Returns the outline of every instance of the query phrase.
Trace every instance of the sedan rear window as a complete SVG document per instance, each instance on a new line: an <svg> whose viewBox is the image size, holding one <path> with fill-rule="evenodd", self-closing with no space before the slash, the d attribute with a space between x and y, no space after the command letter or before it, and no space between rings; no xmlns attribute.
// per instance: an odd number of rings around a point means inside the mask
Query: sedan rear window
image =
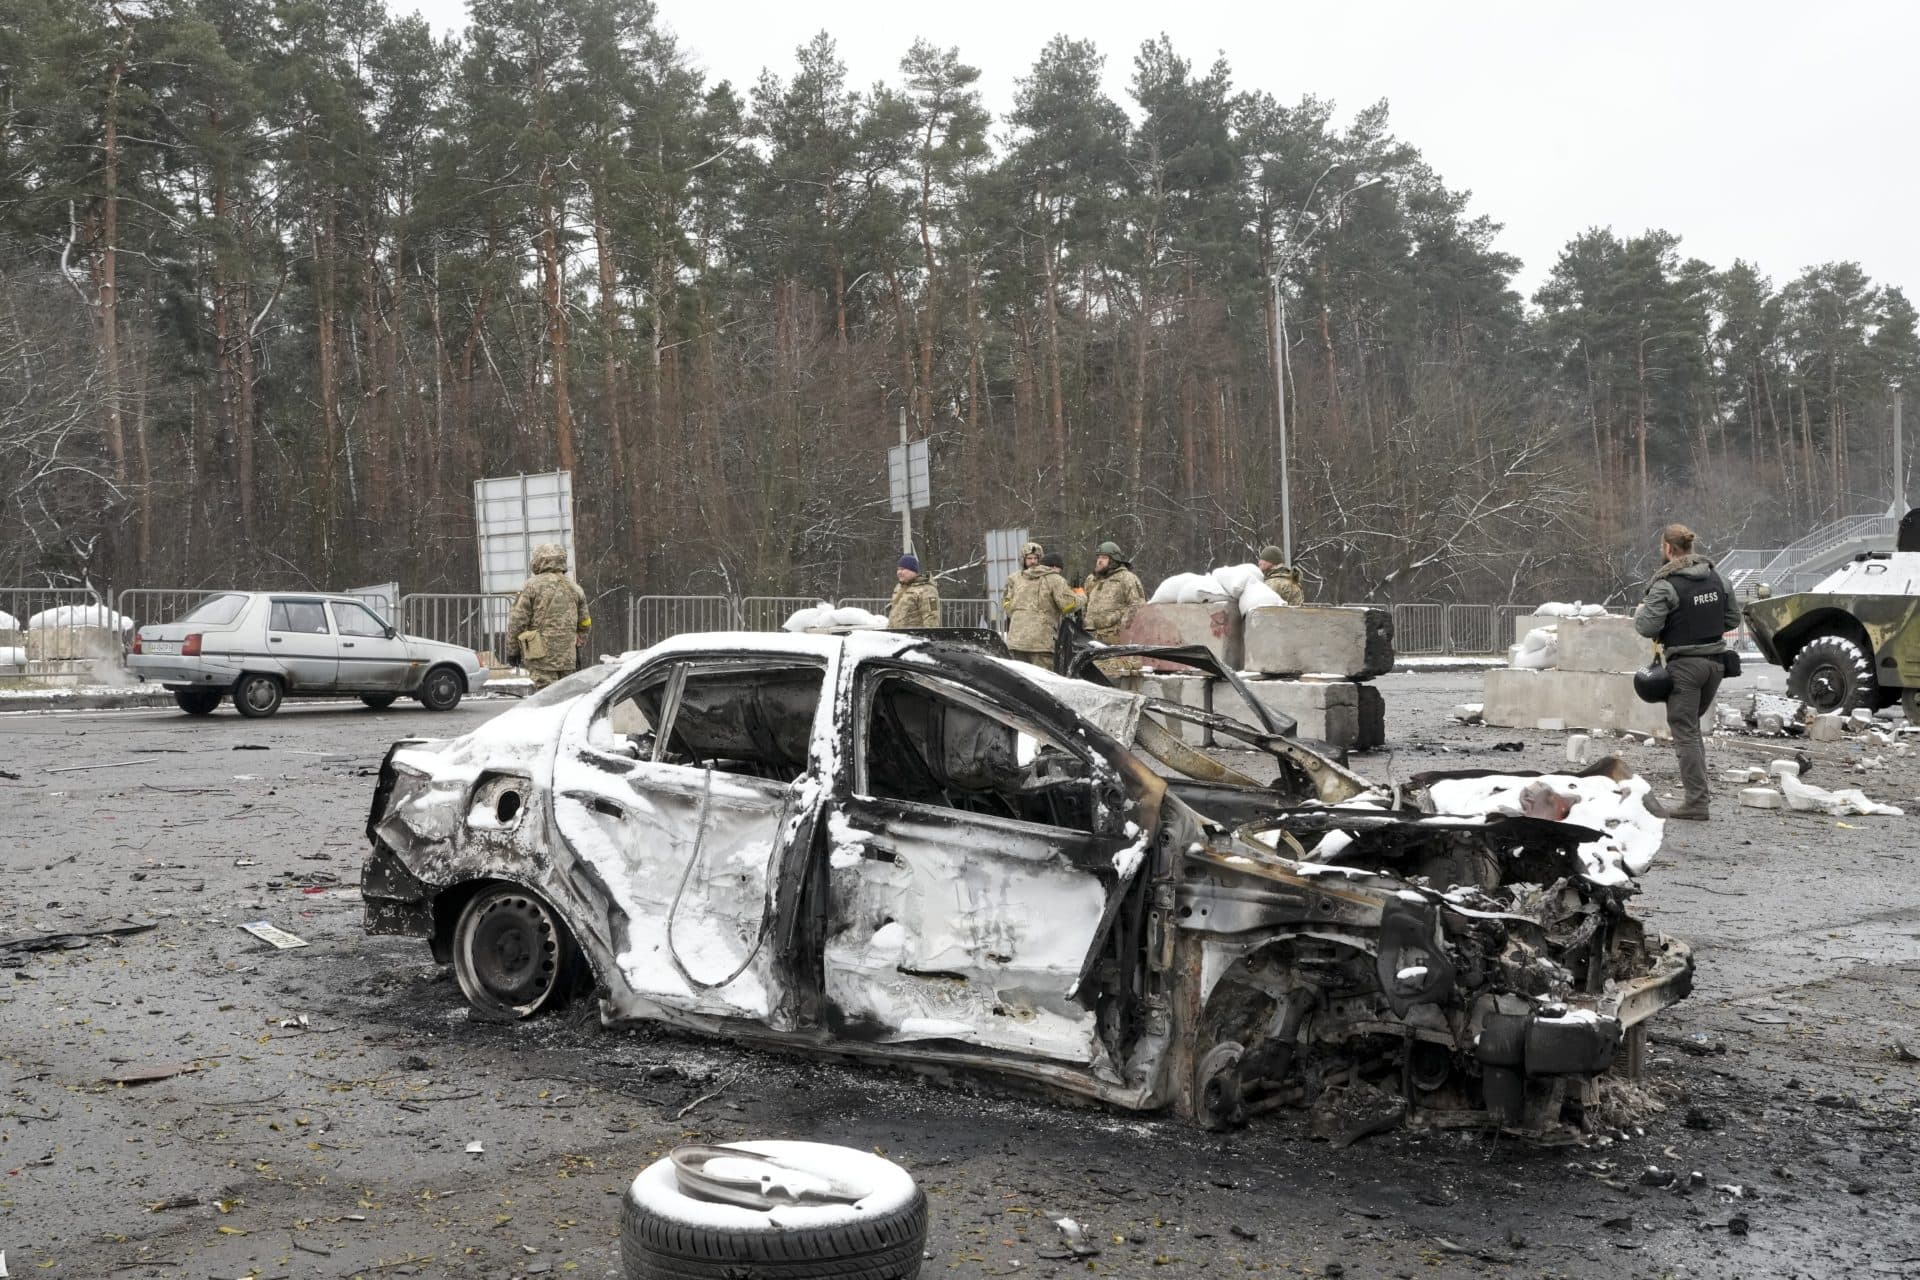
<svg viewBox="0 0 1920 1280"><path fill-rule="evenodd" d="M199 623L218 626L234 622L246 604L248 597L237 593L226 593L213 596L201 602L177 620L178 623Z"/></svg>
<svg viewBox="0 0 1920 1280"><path fill-rule="evenodd" d="M330 634L324 607L319 601L297 601L275 600L272 605L269 627L270 632L325 635Z"/></svg>

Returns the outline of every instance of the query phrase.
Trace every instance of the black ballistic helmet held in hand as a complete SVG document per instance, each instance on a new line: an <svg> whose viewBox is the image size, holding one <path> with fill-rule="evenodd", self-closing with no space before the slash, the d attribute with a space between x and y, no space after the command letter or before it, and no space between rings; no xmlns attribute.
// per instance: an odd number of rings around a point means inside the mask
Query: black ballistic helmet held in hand
<svg viewBox="0 0 1920 1280"><path fill-rule="evenodd" d="M1645 703L1661 703L1667 700L1674 687L1674 679L1669 669L1663 663L1654 663L1635 672L1633 678L1634 692Z"/></svg>

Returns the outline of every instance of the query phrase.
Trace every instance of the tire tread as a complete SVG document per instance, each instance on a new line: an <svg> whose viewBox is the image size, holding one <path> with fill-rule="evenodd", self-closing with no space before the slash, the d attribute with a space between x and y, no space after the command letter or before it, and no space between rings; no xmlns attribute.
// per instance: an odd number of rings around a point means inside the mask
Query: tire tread
<svg viewBox="0 0 1920 1280"><path fill-rule="evenodd" d="M802 1230L763 1232L718 1231L675 1221L626 1201L621 1232L623 1263L627 1280L891 1280L916 1280L920 1272L928 1222L928 1205L924 1192L916 1190L912 1200L898 1210L844 1225Z"/></svg>

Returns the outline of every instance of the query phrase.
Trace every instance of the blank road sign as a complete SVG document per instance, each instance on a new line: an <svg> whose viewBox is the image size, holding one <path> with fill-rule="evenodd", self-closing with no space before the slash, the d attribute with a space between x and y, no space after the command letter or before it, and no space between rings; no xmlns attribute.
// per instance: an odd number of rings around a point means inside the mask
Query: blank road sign
<svg viewBox="0 0 1920 1280"><path fill-rule="evenodd" d="M925 440L903 446L897 445L889 448L888 455L891 510L897 513L907 509L922 509L930 506L929 451Z"/></svg>

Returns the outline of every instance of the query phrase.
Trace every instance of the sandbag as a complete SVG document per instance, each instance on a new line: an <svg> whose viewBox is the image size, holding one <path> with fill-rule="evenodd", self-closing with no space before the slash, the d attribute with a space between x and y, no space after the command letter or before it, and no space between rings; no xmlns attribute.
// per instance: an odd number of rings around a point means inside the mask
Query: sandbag
<svg viewBox="0 0 1920 1280"><path fill-rule="evenodd" d="M1240 613L1244 616L1248 615L1256 609L1286 606L1286 602L1262 580L1256 579L1241 592L1238 600Z"/></svg>
<svg viewBox="0 0 1920 1280"><path fill-rule="evenodd" d="M1240 599L1249 585L1263 581L1263 575L1257 564L1247 563L1219 567L1212 570L1209 576L1229 598Z"/></svg>
<svg viewBox="0 0 1920 1280"><path fill-rule="evenodd" d="M824 601L813 606L796 611L788 617L782 625L782 629L791 632L798 632L830 625L834 609Z"/></svg>

